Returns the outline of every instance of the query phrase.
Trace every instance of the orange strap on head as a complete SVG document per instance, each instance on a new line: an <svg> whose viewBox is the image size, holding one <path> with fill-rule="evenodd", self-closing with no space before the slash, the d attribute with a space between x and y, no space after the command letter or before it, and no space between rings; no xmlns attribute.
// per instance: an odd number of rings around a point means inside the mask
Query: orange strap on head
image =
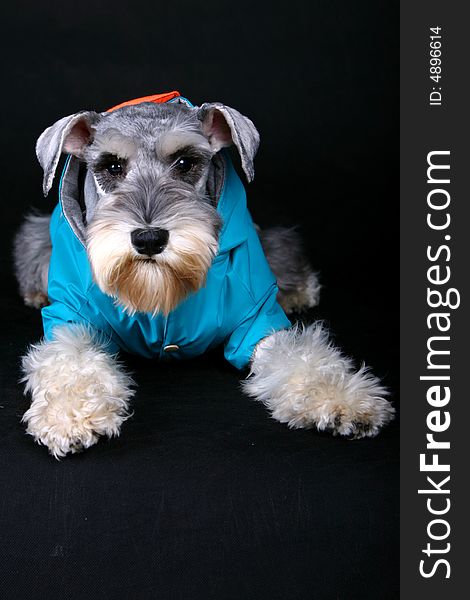
<svg viewBox="0 0 470 600"><path fill-rule="evenodd" d="M170 92L164 93L146 96L135 99L130 100L119 104L107 110L106 112L112 112L123 107L128 106L134 105L146 102L163 103L180 96L180 93L177 91L172 91Z"/></svg>

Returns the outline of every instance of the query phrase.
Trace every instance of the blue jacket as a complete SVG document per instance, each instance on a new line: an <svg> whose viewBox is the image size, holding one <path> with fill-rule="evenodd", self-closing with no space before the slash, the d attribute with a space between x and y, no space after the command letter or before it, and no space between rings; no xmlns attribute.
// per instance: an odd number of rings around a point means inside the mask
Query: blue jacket
<svg viewBox="0 0 470 600"><path fill-rule="evenodd" d="M190 296L168 315L140 313L130 316L118 306L113 298L103 293L94 282L85 247L77 236L64 211L62 190L70 162L77 159L69 158L62 174L59 195L59 202L52 215L50 229L52 252L49 273L48 293L50 304L42 310L45 339L53 339L55 326L71 323L89 324L107 342L106 347L112 353L122 350L150 358L188 358L198 355L219 344L224 344L225 357L234 367L241 368L247 365L257 343L272 332L289 327L290 323L276 299L277 291L276 282L265 257L256 231L246 204L245 190L228 156L224 154L225 166L225 180L217 209L223 221L219 242L219 251L209 270L205 287Z"/></svg>

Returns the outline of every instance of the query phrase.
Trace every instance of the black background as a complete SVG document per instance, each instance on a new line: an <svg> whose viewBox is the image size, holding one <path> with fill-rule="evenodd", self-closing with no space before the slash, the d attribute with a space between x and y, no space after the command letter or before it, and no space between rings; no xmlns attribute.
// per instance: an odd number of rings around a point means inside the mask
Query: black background
<svg viewBox="0 0 470 600"><path fill-rule="evenodd" d="M41 199L41 172L34 155L34 142L43 129L59 118L82 109L103 110L126 99L176 89L195 103L223 101L251 117L263 139L256 163L256 179L247 191L253 216L261 226L299 224L312 264L320 271L323 290L321 305L307 317L325 319L337 343L350 355L369 364L391 390L395 405L398 401L398 3L334 1L259 3L174 2L48 3L16 2L2 7L3 44L2 173L2 315L0 440L1 598L274 599L398 598L398 427L396 422L374 440L352 442L309 431L292 431L268 418L263 407L241 395L238 385L240 374L225 364L218 352L183 365L165 366L133 358L125 359L139 384L132 419L125 423L120 437L57 463L25 434L19 419L28 405L19 383L19 357L41 334L40 313L22 306L11 270L11 236L30 206L50 211L57 198Z"/></svg>

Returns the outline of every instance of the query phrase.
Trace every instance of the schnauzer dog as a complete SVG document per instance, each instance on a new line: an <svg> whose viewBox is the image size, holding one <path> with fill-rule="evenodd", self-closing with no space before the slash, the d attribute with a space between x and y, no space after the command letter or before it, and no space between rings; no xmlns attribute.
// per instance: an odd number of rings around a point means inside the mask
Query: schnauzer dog
<svg viewBox="0 0 470 600"><path fill-rule="evenodd" d="M23 417L28 432L57 458L91 447L101 435L116 436L126 417L135 385L115 357L120 350L163 359L189 358L222 343L226 358L237 368L249 367L249 375L242 385L247 394L264 403L274 418L295 428L315 428L357 438L374 435L393 418L394 409L384 397L386 390L364 365L356 371L351 360L334 347L320 324L292 326L285 313L316 305L320 287L294 231L276 228L262 232L253 223L247 208L244 189L225 148L233 144L238 151L245 176L251 182L259 136L251 120L219 102L195 106L175 92L128 101L103 113L87 111L64 117L43 132L37 143L37 155L44 172L44 195L50 191L61 153L68 154L60 184L59 203L51 216L29 215L15 237L15 266L22 297L28 306L43 307L44 339L30 348L23 359L24 381L33 401Z"/></svg>

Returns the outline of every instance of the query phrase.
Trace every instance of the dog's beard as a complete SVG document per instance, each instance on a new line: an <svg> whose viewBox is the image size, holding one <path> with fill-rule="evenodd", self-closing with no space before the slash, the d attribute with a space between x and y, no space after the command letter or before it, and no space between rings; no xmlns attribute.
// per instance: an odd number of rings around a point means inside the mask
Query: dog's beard
<svg viewBox="0 0 470 600"><path fill-rule="evenodd" d="M207 274L218 248L218 235L209 225L185 226L183 230L171 229L168 245L162 253L150 260L137 255L128 247L123 250L123 233L115 224L95 222L90 229L88 239L88 252L95 280L103 292L116 298L118 303L129 314L144 312L155 314L160 312L166 315L178 306L189 294L198 291L205 283Z"/></svg>

